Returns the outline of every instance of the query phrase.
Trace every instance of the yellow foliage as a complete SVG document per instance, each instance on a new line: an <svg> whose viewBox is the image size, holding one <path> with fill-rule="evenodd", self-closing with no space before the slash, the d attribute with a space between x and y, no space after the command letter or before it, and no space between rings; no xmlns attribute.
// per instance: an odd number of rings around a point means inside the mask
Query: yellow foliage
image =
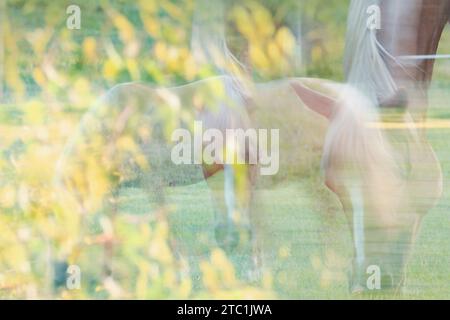
<svg viewBox="0 0 450 320"><path fill-rule="evenodd" d="M113 22L118 30L122 41L125 43L128 43L135 39L135 33L134 28L133 26L125 16L117 12L113 11L111 11L112 18Z"/></svg>
<svg viewBox="0 0 450 320"><path fill-rule="evenodd" d="M140 73L138 64L136 60L134 59L129 58L127 59L126 60L126 64L128 71L131 76L131 79L136 81L140 79Z"/></svg>
<svg viewBox="0 0 450 320"><path fill-rule="evenodd" d="M270 63L264 51L259 46L255 45L251 45L250 48L250 57L255 66L263 70L267 70L270 66Z"/></svg>
<svg viewBox="0 0 450 320"><path fill-rule="evenodd" d="M247 38L250 42L254 42L257 39L255 31L255 27L252 22L251 19L250 15L246 9L242 6L236 6L233 12L233 15L238 31Z"/></svg>
<svg viewBox="0 0 450 320"><path fill-rule="evenodd" d="M117 75L120 70L120 66L119 66L111 59L107 59L103 66L103 74L106 79L112 81L116 78Z"/></svg>
<svg viewBox="0 0 450 320"><path fill-rule="evenodd" d="M96 54L97 49L97 45L96 40L92 37L86 37L83 42L83 53L86 60L91 63L95 61L97 57L97 52Z"/></svg>
<svg viewBox="0 0 450 320"><path fill-rule="evenodd" d="M172 205L162 209L151 207L146 213L136 213L122 206L117 184L136 177L126 168L130 163L146 175L151 169L148 158L141 150L141 141L151 142L154 126L153 118L141 119L141 109L131 105L105 105L91 109L78 128L84 110L94 106L101 93L100 86L105 80L112 84L125 77L135 81L149 77L159 85L170 83L173 75L180 83L215 74L211 67L197 67L188 43L190 18L193 5L191 1L182 1L177 5L171 1L139 0L140 18L145 30L136 27L135 21L111 5L103 5L110 22L102 25L100 38L75 31L56 28L58 20L47 11L44 17L48 25L25 30L15 29L13 19L3 20L5 48L3 75L7 91L15 101L13 106L4 106L19 111L17 117L8 114L0 119L1 146L4 151L0 164L3 179L0 188L0 297L41 298L53 292L52 298L72 299L89 298L194 298L203 296L217 298L247 298L272 297L270 276L266 275L261 286L248 286L238 279L232 263L221 249L212 249L210 258L200 263L204 287L200 289L193 285L191 262L174 245L167 215L173 211ZM251 42L250 56L257 67L268 68L291 48L288 30L276 29L269 11L256 2L237 8L232 12L238 30ZM82 279L82 289L74 291L63 288L48 288L54 279L49 278L53 262L62 260L79 266L90 276ZM166 92L161 99L166 106L157 117L166 124L166 135L182 123L192 123L192 114L180 100ZM215 105L227 97L223 83L218 81L193 94L196 106ZM24 5L24 16L33 13L37 8L32 2ZM151 52L141 50L149 36L153 45ZM120 41L104 36L117 30ZM90 277L98 281L93 288L84 281ZM114 264L113 276L103 271Z"/></svg>
<svg viewBox="0 0 450 320"><path fill-rule="evenodd" d="M83 109L87 108L93 99L92 100L91 93L91 89L90 84L87 78L83 77L78 77L74 82L72 87L70 91L70 97L75 107L77 107L81 109Z"/></svg>
<svg viewBox="0 0 450 320"><path fill-rule="evenodd" d="M219 278L216 271L210 263L206 261L204 261L200 263L200 267L202 274L202 279L205 286L209 291L213 291L213 292L219 289L219 282L220 284Z"/></svg>
<svg viewBox="0 0 450 320"><path fill-rule="evenodd" d="M24 107L24 121L28 124L40 124L44 122L46 115L45 113L46 111L45 105L40 101L36 100L32 100L28 102L27 102Z"/></svg>
<svg viewBox="0 0 450 320"><path fill-rule="evenodd" d="M277 30L275 38L278 45L285 55L292 55L295 45L295 38L291 31L290 31L287 27L283 26Z"/></svg>
<svg viewBox="0 0 450 320"><path fill-rule="evenodd" d="M0 188L0 206L3 208L10 208L14 206L16 202L16 191L15 186L11 185L7 185L2 188Z"/></svg>
<svg viewBox="0 0 450 320"><path fill-rule="evenodd" d="M261 38L265 38L270 37L273 35L275 28L272 18L272 16L269 10L259 3L255 1L249 3L249 7L251 8L252 16L252 20L254 21L254 25L256 30L259 34Z"/></svg>
<svg viewBox="0 0 450 320"><path fill-rule="evenodd" d="M154 46L154 48L153 50L156 58L161 61L163 62L167 60L166 59L168 52L166 44L163 42L158 41Z"/></svg>
<svg viewBox="0 0 450 320"><path fill-rule="evenodd" d="M268 44L267 50L268 54L274 65L275 65L280 62L283 58L280 51L279 47L274 42L270 41Z"/></svg>
<svg viewBox="0 0 450 320"><path fill-rule="evenodd" d="M141 12L141 19L143 22L144 28L148 33L151 37L157 38L161 36L161 26L158 21L159 20L155 19L153 15L149 15L144 13L145 12Z"/></svg>
<svg viewBox="0 0 450 320"><path fill-rule="evenodd" d="M236 287L237 281L234 268L230 261L227 258L225 254L222 250L216 249L211 252L211 261L212 265L220 271L221 276L223 283L230 287Z"/></svg>
<svg viewBox="0 0 450 320"><path fill-rule="evenodd" d="M144 12L149 13L155 13L157 9L157 1L155 0L140 0L138 1L140 9Z"/></svg>
<svg viewBox="0 0 450 320"><path fill-rule="evenodd" d="M46 84L46 78L42 70L43 69L37 68L36 67L33 71L33 77L34 79L37 83L39 85L42 87L43 86Z"/></svg>

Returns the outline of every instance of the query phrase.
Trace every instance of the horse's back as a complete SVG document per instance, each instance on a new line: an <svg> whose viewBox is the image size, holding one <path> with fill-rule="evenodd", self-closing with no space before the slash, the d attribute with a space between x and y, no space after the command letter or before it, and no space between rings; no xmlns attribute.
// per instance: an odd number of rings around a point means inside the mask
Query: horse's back
<svg viewBox="0 0 450 320"><path fill-rule="evenodd" d="M305 106L303 102L296 96L290 85L290 80L280 80L257 85L255 91L253 104L255 105L250 116L256 128L279 129L279 142L280 170L275 178L282 180L310 176L318 173L324 140L327 128L327 120L315 113ZM295 79L295 81L305 81L302 79Z"/></svg>

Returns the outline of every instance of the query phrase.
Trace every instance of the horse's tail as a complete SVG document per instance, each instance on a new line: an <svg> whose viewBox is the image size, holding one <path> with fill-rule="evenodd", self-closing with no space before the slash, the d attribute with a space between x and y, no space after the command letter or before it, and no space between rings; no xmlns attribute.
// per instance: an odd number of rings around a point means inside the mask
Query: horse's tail
<svg viewBox="0 0 450 320"><path fill-rule="evenodd" d="M375 15L380 14L380 0L352 0L350 6L348 17L346 41L344 61L344 70L347 82L362 91L372 102L377 103L378 97L389 97L396 93L396 85L384 59L393 59L390 55L377 40L376 34L377 30L376 21L371 20ZM370 25L373 21L374 25Z"/></svg>
<svg viewBox="0 0 450 320"><path fill-rule="evenodd" d="M345 84L328 84L331 88L339 92L338 101L338 110L330 123L325 142L322 163L323 168L328 167L332 161L337 161L361 175L371 170L382 174L393 175L395 171L395 162L392 156L392 151L389 143L381 130L373 125L379 122L379 115L375 104L360 90L351 85Z"/></svg>

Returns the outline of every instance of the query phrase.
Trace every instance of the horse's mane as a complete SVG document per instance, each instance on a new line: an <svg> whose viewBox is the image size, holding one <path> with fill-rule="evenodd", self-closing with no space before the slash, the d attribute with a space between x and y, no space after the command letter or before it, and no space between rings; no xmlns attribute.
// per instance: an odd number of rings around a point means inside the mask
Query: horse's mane
<svg viewBox="0 0 450 320"><path fill-rule="evenodd" d="M390 73L386 64L385 59L396 59L387 52L377 39L376 34L378 30L368 27L367 23L369 16L368 9L371 5L380 7L381 0L352 0L349 9L347 26L346 43L344 61L344 69L347 81L365 94L376 104L378 97L391 97L396 91L396 85Z"/></svg>

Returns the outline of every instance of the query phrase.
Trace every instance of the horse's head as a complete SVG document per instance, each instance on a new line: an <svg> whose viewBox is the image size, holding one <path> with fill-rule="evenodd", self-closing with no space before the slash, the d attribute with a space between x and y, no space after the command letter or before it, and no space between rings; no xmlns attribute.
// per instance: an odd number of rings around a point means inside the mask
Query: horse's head
<svg viewBox="0 0 450 320"><path fill-rule="evenodd" d="M322 163L326 185L338 196L346 215L353 235L354 259L351 286L352 291L364 291L378 289L398 289L403 283L405 266L423 215L432 207L440 194L441 182L440 170L431 148L418 134L405 113L402 117L404 126L397 130L386 131L379 119L378 111L367 98L349 85L328 84L329 92L339 93L334 97L320 93L297 82L292 82L292 87L303 102L312 110L328 118L329 126L324 146Z"/></svg>

